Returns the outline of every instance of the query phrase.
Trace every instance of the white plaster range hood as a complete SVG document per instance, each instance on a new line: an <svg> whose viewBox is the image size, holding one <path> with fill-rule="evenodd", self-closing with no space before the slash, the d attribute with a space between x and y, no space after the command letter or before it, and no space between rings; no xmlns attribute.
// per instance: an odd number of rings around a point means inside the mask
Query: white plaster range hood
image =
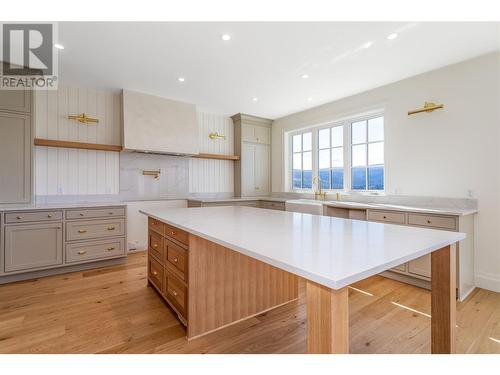
<svg viewBox="0 0 500 375"><path fill-rule="evenodd" d="M199 150L198 141L198 128L196 118L196 105L182 102L123 89L122 96L122 109L123 113L122 120L123 125L122 142L124 150L140 152L181 156L198 154Z"/></svg>

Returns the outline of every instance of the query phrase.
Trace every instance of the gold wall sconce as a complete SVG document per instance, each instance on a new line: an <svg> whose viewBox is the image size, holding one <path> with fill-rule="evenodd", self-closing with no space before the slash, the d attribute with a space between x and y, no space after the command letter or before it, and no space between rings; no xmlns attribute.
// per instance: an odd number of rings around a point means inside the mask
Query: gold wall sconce
<svg viewBox="0 0 500 375"><path fill-rule="evenodd" d="M411 115L424 112L431 112L437 109L441 109L445 106L442 104L436 104L432 102L425 102L424 107L419 109L413 110L408 111L408 115Z"/></svg>
<svg viewBox="0 0 500 375"><path fill-rule="evenodd" d="M159 169L157 170L143 170L142 174L145 176L152 176L156 179L159 179L161 172L161 170Z"/></svg>
<svg viewBox="0 0 500 375"><path fill-rule="evenodd" d="M99 119L89 117L84 113L81 114L77 115L70 115L69 114L68 119L73 120L75 120L81 123L89 124L90 123L95 123L95 124L99 123Z"/></svg>
<svg viewBox="0 0 500 375"><path fill-rule="evenodd" d="M211 133L209 134L209 138L213 140L216 139L226 139L226 136L224 135L222 135L217 132L213 133Z"/></svg>

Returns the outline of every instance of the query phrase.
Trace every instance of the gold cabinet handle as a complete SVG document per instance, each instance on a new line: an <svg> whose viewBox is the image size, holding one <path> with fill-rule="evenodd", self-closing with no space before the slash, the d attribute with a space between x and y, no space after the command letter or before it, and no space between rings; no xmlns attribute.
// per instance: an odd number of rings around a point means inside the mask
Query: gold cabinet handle
<svg viewBox="0 0 500 375"><path fill-rule="evenodd" d="M431 220L427 220L427 223L430 224L431 224Z"/></svg>
<svg viewBox="0 0 500 375"><path fill-rule="evenodd" d="M52 218L52 215L50 214L47 215L48 218Z"/></svg>
<svg viewBox="0 0 500 375"><path fill-rule="evenodd" d="M107 230L110 231L115 230L115 227L108 227Z"/></svg>
<svg viewBox="0 0 500 375"><path fill-rule="evenodd" d="M178 262L178 258L173 258L173 262L176 263Z"/></svg>
<svg viewBox="0 0 500 375"><path fill-rule="evenodd" d="M152 272L154 276L157 276L158 274L158 272L156 271L154 271Z"/></svg>
<svg viewBox="0 0 500 375"><path fill-rule="evenodd" d="M383 219L387 219L387 218L384 214Z"/></svg>
<svg viewBox="0 0 500 375"><path fill-rule="evenodd" d="M115 249L115 247L109 247L108 246L107 251L111 251Z"/></svg>
<svg viewBox="0 0 500 375"><path fill-rule="evenodd" d="M78 255L82 255L87 253L88 252L84 250L82 251L78 251L77 253Z"/></svg>
<svg viewBox="0 0 500 375"><path fill-rule="evenodd" d="M82 213L78 214L83 217L85 215Z"/></svg>
<svg viewBox="0 0 500 375"><path fill-rule="evenodd" d="M87 230L77 230L79 231L77 232L82 234L87 232Z"/></svg>
<svg viewBox="0 0 500 375"><path fill-rule="evenodd" d="M178 294L176 291L172 290L170 290L170 293L174 296L176 297Z"/></svg>
<svg viewBox="0 0 500 375"><path fill-rule="evenodd" d="M17 220L21 220L23 218L21 216L17 216L16 218Z"/></svg>
<svg viewBox="0 0 500 375"><path fill-rule="evenodd" d="M176 234L176 232L175 231L171 231L171 234L172 236Z"/></svg>
<svg viewBox="0 0 500 375"><path fill-rule="evenodd" d="M153 248L157 248L158 246L159 245L155 243L154 245L153 243Z"/></svg>

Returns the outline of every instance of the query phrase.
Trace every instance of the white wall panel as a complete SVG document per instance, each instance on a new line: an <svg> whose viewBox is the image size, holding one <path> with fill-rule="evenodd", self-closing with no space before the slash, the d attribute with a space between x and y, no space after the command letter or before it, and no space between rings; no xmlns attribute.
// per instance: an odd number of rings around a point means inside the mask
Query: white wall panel
<svg viewBox="0 0 500 375"><path fill-rule="evenodd" d="M191 158L189 164L189 189L190 193L222 193L233 192L233 162L224 160L202 159ZM234 129L232 119L225 116L214 114L198 112L197 117L199 128L200 153L230 154L234 154ZM213 131L226 136L226 139L215 139L213 140L208 137Z"/></svg>
<svg viewBox="0 0 500 375"><path fill-rule="evenodd" d="M121 141L120 128L121 103L119 94L83 88L68 87L60 85L58 91L37 91L35 95L35 130L36 138L44 138L54 140L62 140L119 145ZM119 194L119 154L115 152L56 148L37 146L35 154L35 195L78 195ZM88 116L98 118L100 123L87 125L67 119L68 115L80 114L85 112Z"/></svg>

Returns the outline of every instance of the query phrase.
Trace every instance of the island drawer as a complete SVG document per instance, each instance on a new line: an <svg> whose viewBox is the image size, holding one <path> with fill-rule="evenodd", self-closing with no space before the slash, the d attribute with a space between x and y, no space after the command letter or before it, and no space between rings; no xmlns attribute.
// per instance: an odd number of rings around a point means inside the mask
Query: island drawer
<svg viewBox="0 0 500 375"><path fill-rule="evenodd" d="M5 216L5 223L7 224L16 223L37 222L44 221L42 222L51 221L61 221L63 216L62 211L31 211L29 212L23 212L7 213Z"/></svg>
<svg viewBox="0 0 500 375"><path fill-rule="evenodd" d="M148 219L148 223L149 229L150 229L162 235L166 234L165 233L165 225L164 223L150 217Z"/></svg>
<svg viewBox="0 0 500 375"><path fill-rule="evenodd" d="M259 203L259 207L261 208L268 209L281 210L285 210L285 205L283 202L267 201L260 201Z"/></svg>
<svg viewBox="0 0 500 375"><path fill-rule="evenodd" d="M66 222L66 240L69 241L108 237L121 236L125 234L125 219L108 219L106 220L84 221Z"/></svg>
<svg viewBox="0 0 500 375"><path fill-rule="evenodd" d="M435 228L451 230L456 230L456 218L452 216L443 216L431 215L417 214L410 213L408 216L408 223L411 225L425 226Z"/></svg>
<svg viewBox="0 0 500 375"><path fill-rule="evenodd" d="M100 208L84 209L70 210L66 210L66 219L74 219L95 218L116 217L121 216L125 216L125 207L111 207L109 208Z"/></svg>
<svg viewBox="0 0 500 375"><path fill-rule="evenodd" d="M167 299L173 306L184 318L186 317L187 299L188 294L187 289L181 281L177 279L174 275L167 271L166 276L166 289L165 295Z"/></svg>
<svg viewBox="0 0 500 375"><path fill-rule="evenodd" d="M176 272L176 273L182 280L186 280L185 276L187 272L187 261L186 250L172 242L166 239L165 240L165 248L168 262Z"/></svg>
<svg viewBox="0 0 500 375"><path fill-rule="evenodd" d="M164 241L162 236L153 231L149 231L149 236L148 245L149 253L162 263L163 263L164 257Z"/></svg>
<svg viewBox="0 0 500 375"><path fill-rule="evenodd" d="M162 265L156 260L152 257L148 257L148 278L150 282L156 286L161 293L163 293L164 289L165 271Z"/></svg>
<svg viewBox="0 0 500 375"><path fill-rule="evenodd" d="M376 221L389 223L400 224L405 224L405 213L401 212L383 211L379 211L369 210L367 213L367 221Z"/></svg>
<svg viewBox="0 0 500 375"><path fill-rule="evenodd" d="M165 235L174 239L178 241L183 244L188 245L189 243L189 237L188 232L182 230L167 224L164 224L165 230Z"/></svg>
<svg viewBox="0 0 500 375"><path fill-rule="evenodd" d="M119 239L94 241L81 242L68 244L66 246L66 263L80 263L98 259L115 257L120 256L125 254L125 242L123 238Z"/></svg>

